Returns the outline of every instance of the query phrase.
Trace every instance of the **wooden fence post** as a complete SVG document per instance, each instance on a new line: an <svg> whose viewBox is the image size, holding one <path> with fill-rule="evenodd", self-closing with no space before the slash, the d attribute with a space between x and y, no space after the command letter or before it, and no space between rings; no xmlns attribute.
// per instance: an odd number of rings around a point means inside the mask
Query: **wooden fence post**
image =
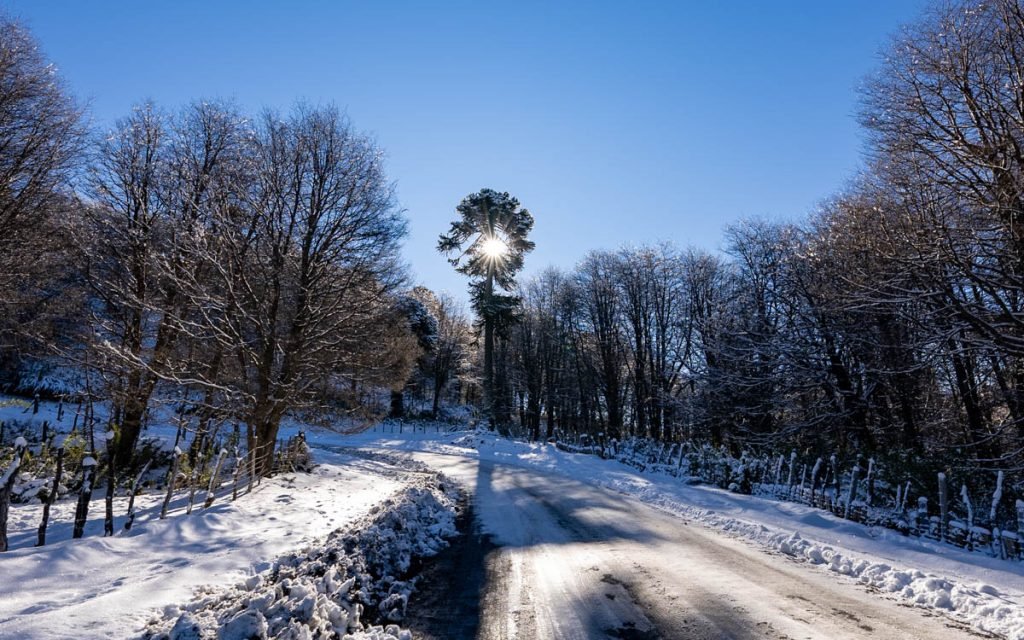
<svg viewBox="0 0 1024 640"><path fill-rule="evenodd" d="M44 504L41 524L38 529L37 542L37 546L44 546L46 541L46 534L51 508L57 497L58 492L63 471L63 462L65 450L65 442L63 436L59 436L55 443L57 455L56 469L52 487Z"/></svg>
<svg viewBox="0 0 1024 640"><path fill-rule="evenodd" d="M992 497L990 513L990 521L994 523L996 522L998 505L1002 498L1004 475L1004 473L1001 469L997 474L997 478L996 487L993 493Z"/></svg>
<svg viewBox="0 0 1024 640"><path fill-rule="evenodd" d="M104 537L113 536L114 532L113 497L116 484L116 471L114 457L114 447L115 433L112 429L105 433L108 479L105 500Z"/></svg>
<svg viewBox="0 0 1024 640"><path fill-rule="evenodd" d="M251 493L254 487L256 472L256 457L259 449L258 442L258 438L254 433L253 438L254 446L249 455L249 480L247 493Z"/></svg>
<svg viewBox="0 0 1024 640"><path fill-rule="evenodd" d="M918 509L917 518L915 523L918 529L918 533L923 537L927 532L929 519L928 518L928 499L924 496L918 497ZM904 496L904 501L906 501L906 493Z"/></svg>
<svg viewBox="0 0 1024 640"><path fill-rule="evenodd" d="M830 466L832 475L833 493L833 498L829 506L831 511L837 514L841 500L841 476L837 460L837 456L834 452L830 457Z"/></svg>
<svg viewBox="0 0 1024 640"><path fill-rule="evenodd" d="M811 494L811 504L813 506L817 485L817 480L823 461L821 457L818 457L812 470L811 475L811 488L810 486Z"/></svg>
<svg viewBox="0 0 1024 640"><path fill-rule="evenodd" d="M91 456L86 456L82 461L83 480L77 505L73 531L73 539L81 538L84 533L84 528L87 521L87 516L92 494L93 484L97 465L97 461Z"/></svg>
<svg viewBox="0 0 1024 640"><path fill-rule="evenodd" d="M172 462L172 466L168 477L167 488L164 500L162 506L159 518L164 519L167 514L169 504L172 498L174 486L177 478L180 461L183 454L180 447L174 447L174 454Z"/></svg>
<svg viewBox="0 0 1024 640"><path fill-rule="evenodd" d="M135 514L134 504L139 485L146 472L152 463L152 459L146 461L146 463L136 477L131 488L129 499L128 510L126 520L124 524L124 530L129 532L133 525Z"/></svg>
<svg viewBox="0 0 1024 640"><path fill-rule="evenodd" d="M856 461L851 473L851 482L847 496L843 517L849 520L850 511L852 502L856 499L858 482L860 470L860 465Z"/></svg>
<svg viewBox="0 0 1024 640"><path fill-rule="evenodd" d="M0 552L5 552L8 548L7 525L11 494L18 470L22 463L23 457L27 449L27 442L24 438L20 437L15 440L15 453L14 458L0 480Z"/></svg>
<svg viewBox="0 0 1024 640"><path fill-rule="evenodd" d="M227 454L227 450L222 448L219 452L211 479L208 487L206 499L204 502L204 508L208 508L213 504L215 497L215 490L218 485L218 480L221 467L224 458Z"/></svg>
<svg viewBox="0 0 1024 640"><path fill-rule="evenodd" d="M236 444L234 453L235 455L235 467L233 471L232 488L232 502L238 499L238 480L245 460L240 455L239 447Z"/></svg>
<svg viewBox="0 0 1024 640"><path fill-rule="evenodd" d="M1016 517L1017 515L1018 535L1024 544L1024 500L1017 499L1015 503Z"/></svg>
<svg viewBox="0 0 1024 640"><path fill-rule="evenodd" d="M196 454L194 465L189 478L189 496L186 510L186 514L191 514L194 503L194 499L202 469L204 468L205 457L201 451Z"/></svg>
<svg viewBox="0 0 1024 640"><path fill-rule="evenodd" d="M945 540L948 526L948 491L946 477L945 473L939 471L938 479L940 515L939 540Z"/></svg>
<svg viewBox="0 0 1024 640"><path fill-rule="evenodd" d="M866 496L866 503L869 507L873 506L874 496L874 457L868 459L868 466L867 475L865 480Z"/></svg>
<svg viewBox="0 0 1024 640"><path fill-rule="evenodd" d="M960 497L967 511L967 516L965 538L966 547L971 551L974 547L973 543L974 535L974 519L973 506L970 499L967 484L963 483L961 488ZM993 541L999 535L999 531L997 527L993 527ZM957 542L954 538L953 543Z"/></svg>
<svg viewBox="0 0 1024 640"><path fill-rule="evenodd" d="M795 450L791 452L789 459L789 465L787 477L787 495L790 499L792 496L792 491L794 480L794 473L797 454Z"/></svg>

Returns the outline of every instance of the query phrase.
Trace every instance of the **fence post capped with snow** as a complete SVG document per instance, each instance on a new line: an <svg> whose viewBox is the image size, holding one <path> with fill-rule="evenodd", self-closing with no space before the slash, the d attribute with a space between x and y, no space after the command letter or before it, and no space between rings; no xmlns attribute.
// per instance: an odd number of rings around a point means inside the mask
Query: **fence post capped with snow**
<svg viewBox="0 0 1024 640"><path fill-rule="evenodd" d="M939 529L938 533L941 540L945 539L948 527L948 516L949 512L948 507L948 492L946 474L942 472L938 472L938 479L940 515Z"/></svg>

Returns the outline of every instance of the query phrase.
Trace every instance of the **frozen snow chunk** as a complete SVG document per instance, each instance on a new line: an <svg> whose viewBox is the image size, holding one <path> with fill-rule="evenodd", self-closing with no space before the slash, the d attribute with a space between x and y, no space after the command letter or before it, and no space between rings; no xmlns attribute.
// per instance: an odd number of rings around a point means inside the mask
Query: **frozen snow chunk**
<svg viewBox="0 0 1024 640"><path fill-rule="evenodd" d="M288 627L278 634L274 636L276 640L313 640L314 636L310 628L293 620L289 622Z"/></svg>
<svg viewBox="0 0 1024 640"><path fill-rule="evenodd" d="M399 640L412 640L411 632L407 630L402 630L396 625L388 625L385 629L385 633L396 638Z"/></svg>
<svg viewBox="0 0 1024 640"><path fill-rule="evenodd" d="M173 605L168 605L163 608L162 611L163 618L168 619L174 618L181 614L181 610L178 605L172 604Z"/></svg>
<svg viewBox="0 0 1024 640"><path fill-rule="evenodd" d="M1000 594L999 590L993 586L984 583L980 583L974 588L979 592L987 595L994 596L998 597Z"/></svg>
<svg viewBox="0 0 1024 640"><path fill-rule="evenodd" d="M385 598L379 606L380 611L384 613L387 620L392 621L400 621L404 616L407 601L407 597L403 594L396 593L392 593Z"/></svg>
<svg viewBox="0 0 1024 640"><path fill-rule="evenodd" d="M250 608L263 610L269 608L272 603L277 600L278 596L275 590L272 588L264 591L258 595L251 598L248 605Z"/></svg>
<svg viewBox="0 0 1024 640"><path fill-rule="evenodd" d="M903 571L890 571L886 577L882 587L887 591L894 592L909 588L908 585L913 581L910 573ZM914 590L910 590L911 596Z"/></svg>
<svg viewBox="0 0 1024 640"><path fill-rule="evenodd" d="M266 619L261 612L251 609L240 612L221 627L218 633L218 640L266 640L268 627Z"/></svg>
<svg viewBox="0 0 1024 640"><path fill-rule="evenodd" d="M951 610L955 608L948 592L941 592L932 600L932 606L936 608Z"/></svg>
<svg viewBox="0 0 1024 640"><path fill-rule="evenodd" d="M350 617L350 609L341 606L329 600L326 606L328 622L336 629L344 630L349 627Z"/></svg>
<svg viewBox="0 0 1024 640"><path fill-rule="evenodd" d="M940 578L934 577L929 577L924 582L924 587L930 591L938 591L942 590L947 591L951 588L951 584Z"/></svg>
<svg viewBox="0 0 1024 640"><path fill-rule="evenodd" d="M296 583L290 586L289 596L296 600L303 600L312 590L302 583Z"/></svg>
<svg viewBox="0 0 1024 640"><path fill-rule="evenodd" d="M179 617L170 631L168 636L169 640L202 640L202 628L198 621L189 613L184 613Z"/></svg>
<svg viewBox="0 0 1024 640"><path fill-rule="evenodd" d="M316 597L312 595L307 595L296 605L291 614L297 619L303 622L309 622L313 620L317 601Z"/></svg>
<svg viewBox="0 0 1024 640"><path fill-rule="evenodd" d="M811 562L815 564L821 564L825 562L825 558L822 549L817 546L812 546L805 551L805 557Z"/></svg>

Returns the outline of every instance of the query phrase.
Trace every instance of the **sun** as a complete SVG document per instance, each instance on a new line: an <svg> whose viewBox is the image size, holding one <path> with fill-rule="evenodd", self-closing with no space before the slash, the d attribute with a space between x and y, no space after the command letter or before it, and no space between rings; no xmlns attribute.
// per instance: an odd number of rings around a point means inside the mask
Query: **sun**
<svg viewBox="0 0 1024 640"><path fill-rule="evenodd" d="M508 251L508 247L504 241L497 237L493 237L484 241L481 246L481 250L484 255L491 259L498 259L504 256Z"/></svg>

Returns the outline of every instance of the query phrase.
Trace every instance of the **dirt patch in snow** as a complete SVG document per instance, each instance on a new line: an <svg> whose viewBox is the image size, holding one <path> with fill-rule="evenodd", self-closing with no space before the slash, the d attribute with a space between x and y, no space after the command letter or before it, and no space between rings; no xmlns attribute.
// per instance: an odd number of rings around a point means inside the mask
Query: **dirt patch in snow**
<svg viewBox="0 0 1024 640"><path fill-rule="evenodd" d="M425 560L420 574L421 586L410 598L405 622L416 638L424 640L472 640L476 638L480 622L481 608L491 555L498 547L491 540L490 536L481 533L475 522L472 503L465 501L460 503L456 524L459 534L450 540L450 546L435 556Z"/></svg>

